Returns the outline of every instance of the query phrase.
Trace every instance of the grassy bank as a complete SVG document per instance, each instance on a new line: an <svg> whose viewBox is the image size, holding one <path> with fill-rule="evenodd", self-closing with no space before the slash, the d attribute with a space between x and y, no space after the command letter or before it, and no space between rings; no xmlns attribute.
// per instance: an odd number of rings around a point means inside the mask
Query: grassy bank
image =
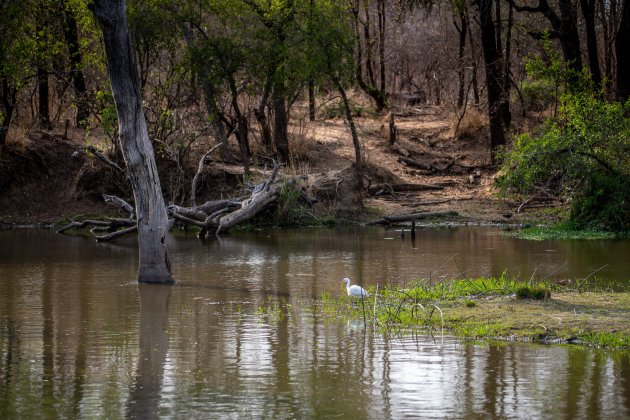
<svg viewBox="0 0 630 420"><path fill-rule="evenodd" d="M630 350L630 291L616 292L590 289L585 285L574 285L568 288L549 283L529 285L502 277L454 280L432 285L427 281L420 281L406 288L390 287L378 290L372 288L370 297L363 300L351 299L345 296L334 298L326 294L322 296L322 312L331 318L358 319L386 330L416 328L431 330L438 333L442 331L469 339L498 339L528 341L544 343L567 343L588 345L613 350Z"/></svg>
<svg viewBox="0 0 630 420"><path fill-rule="evenodd" d="M558 224L546 226L533 226L506 232L507 235L523 239L540 241L553 239L566 240L603 240L623 238L628 238L627 232L616 232L597 230L583 230L577 229L569 222L564 222Z"/></svg>

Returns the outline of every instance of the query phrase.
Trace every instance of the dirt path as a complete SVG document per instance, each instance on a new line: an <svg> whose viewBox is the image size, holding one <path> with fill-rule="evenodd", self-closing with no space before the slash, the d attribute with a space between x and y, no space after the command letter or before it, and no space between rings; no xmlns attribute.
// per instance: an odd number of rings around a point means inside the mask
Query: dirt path
<svg viewBox="0 0 630 420"><path fill-rule="evenodd" d="M497 198L497 192L493 186L495 173L489 166L490 158L488 147L484 142L483 129L471 136L455 139L453 135L455 120L441 109L434 107L424 107L397 114L395 118L399 141L392 147L388 145L388 127L383 125L383 118L359 118L357 122L370 178L373 183L400 183L440 185L445 189L436 191L401 192L378 196L368 196L364 203L371 213L396 214L426 211L457 211L464 219L478 222L517 223L527 221L532 217L528 213L516 214L516 208ZM341 118L322 122L306 123L293 129L294 138L302 139L294 142L299 157L304 159L303 170L311 172L324 172L343 169L354 161L354 152L347 127ZM444 171L428 171L412 167L398 161L401 156L438 168L444 168L451 164L451 168Z"/></svg>

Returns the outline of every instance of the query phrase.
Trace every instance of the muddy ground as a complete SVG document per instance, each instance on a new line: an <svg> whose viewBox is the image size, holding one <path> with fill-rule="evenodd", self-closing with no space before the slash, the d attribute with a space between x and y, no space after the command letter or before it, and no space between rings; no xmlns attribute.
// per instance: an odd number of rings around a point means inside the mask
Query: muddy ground
<svg viewBox="0 0 630 420"><path fill-rule="evenodd" d="M417 212L455 211L459 214L457 221L481 223L520 223L540 219L541 211L525 208L517 214L518 203L500 199L494 186L496 171L490 164L489 146L483 117L473 114L462 121L458 137L454 136L455 116L440 108L426 106L394 111L397 139L393 146L389 145L387 117L375 115L359 117L357 123L363 147L366 166L364 205L362 209L346 209L340 193L336 190L337 200L322 204L320 210L335 215L343 214L361 222L377 219L381 216ZM72 130L65 136L62 127L51 131L31 130L27 132L14 130L0 156L0 225L49 223L82 215L103 215L116 213L114 209L105 205L101 197L103 193L115 194L131 200L131 192L123 175L84 151L86 135L82 130ZM294 156L293 165L282 170L288 175L303 175L312 183L327 178L334 181L346 177L354 159L354 151L347 126L342 119L330 119L313 122L298 117L290 127L291 146ZM206 167L198 189L198 201L242 195L242 170L241 165L215 161ZM184 165L184 173L178 173L176 165L168 159L160 158L158 164L166 201L188 205L188 191L202 151L209 149L212 139L207 139ZM396 191L397 184L413 185L426 184L441 187L435 190ZM89 142L103 150L107 149L107 140L96 141L97 135L92 131ZM262 178L268 160L255 158ZM258 142L254 131L251 148L256 152ZM404 163L400 159L420 163L414 167ZM232 138L233 146L236 152L236 141Z"/></svg>

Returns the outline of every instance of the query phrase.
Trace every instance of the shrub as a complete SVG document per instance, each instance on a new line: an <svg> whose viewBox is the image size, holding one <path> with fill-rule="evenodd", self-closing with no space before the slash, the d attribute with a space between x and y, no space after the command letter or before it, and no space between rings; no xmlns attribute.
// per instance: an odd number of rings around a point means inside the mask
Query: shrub
<svg viewBox="0 0 630 420"><path fill-rule="evenodd" d="M592 92L584 91L577 93L572 92L563 95L559 114L556 118L548 120L537 133L520 135L515 139L512 149L503 154L503 174L497 181L504 193L509 191L530 195L539 187L571 200L570 220L580 229L593 228L608 230L625 230L630 222L630 121L627 116L630 111L630 103L625 106L619 103L608 103Z"/></svg>
<svg viewBox="0 0 630 420"><path fill-rule="evenodd" d="M542 300L551 298L551 293L549 289L542 285L538 285L532 286L528 285L524 285L516 288L515 293L517 298L522 299Z"/></svg>

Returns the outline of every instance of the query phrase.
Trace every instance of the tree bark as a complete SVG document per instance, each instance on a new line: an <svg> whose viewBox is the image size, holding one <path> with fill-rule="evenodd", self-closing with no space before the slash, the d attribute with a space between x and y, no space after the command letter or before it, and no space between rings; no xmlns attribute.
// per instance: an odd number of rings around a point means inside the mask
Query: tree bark
<svg viewBox="0 0 630 420"><path fill-rule="evenodd" d="M279 160L283 163L289 163L288 128L288 117L286 107L283 81L278 81L275 85L272 97L272 102L274 113L274 130L273 137L276 150Z"/></svg>
<svg viewBox="0 0 630 420"><path fill-rule="evenodd" d="M502 90L502 68L500 59L496 42L496 35L495 26L492 17L492 8L493 0L479 0L479 5L482 47L486 71L486 78L488 101L488 110L490 130L490 142L493 162L495 158L494 154L499 148L505 144L505 133L503 124L502 109L501 102L503 97Z"/></svg>
<svg viewBox="0 0 630 420"><path fill-rule="evenodd" d="M580 4L585 24L589 66L593 82L598 88L601 84L602 78L601 73L599 59L595 18L595 8L597 1L595 0L580 0Z"/></svg>
<svg viewBox="0 0 630 420"><path fill-rule="evenodd" d="M454 19L454 24L459 35L458 65L458 85L457 108L459 109L463 107L465 90L465 64L464 60L466 40L468 31L467 24L468 24L465 10L459 9L457 14L459 18L459 26Z"/></svg>
<svg viewBox="0 0 630 420"><path fill-rule="evenodd" d="M2 124L0 127L0 150L5 144L16 102L17 88L10 86L8 78L3 76L0 81L2 85Z"/></svg>
<svg viewBox="0 0 630 420"><path fill-rule="evenodd" d="M340 80L336 79L334 81L341 96L344 107L345 114L347 122L350 128L352 138L355 151L355 165L359 179L361 177L362 171L362 160L361 145L359 140L350 105L346 92Z"/></svg>
<svg viewBox="0 0 630 420"><path fill-rule="evenodd" d="M36 72L38 92L38 119L41 128L49 130L52 128L50 120L49 105L49 88L48 73L44 66L38 63L36 67Z"/></svg>
<svg viewBox="0 0 630 420"><path fill-rule="evenodd" d="M68 49L70 64L70 81L75 93L75 102L77 109L75 120L75 126L79 128L86 128L90 112L87 100L87 90L85 80L81 69L82 57L79 47L78 29L76 20L68 2L64 0L61 5L65 22L64 27L64 35Z"/></svg>
<svg viewBox="0 0 630 420"><path fill-rule="evenodd" d="M267 117L265 111L267 104L271 87L272 75L269 75L265 83L259 104L254 110L255 117L258 122L260 126L261 134L261 140L262 144L265 148L270 149L272 144L272 136L271 131Z"/></svg>
<svg viewBox="0 0 630 420"><path fill-rule="evenodd" d="M250 151L248 137L248 130L247 119L242 115L238 101L238 92L234 78L230 75L229 80L229 84L231 95L231 101L237 122L237 131L236 133L243 163L244 172L245 176L249 175L249 167Z"/></svg>
<svg viewBox="0 0 630 420"><path fill-rule="evenodd" d="M138 228L139 260L138 281L142 283L170 283L174 281L172 276L166 241L168 230L168 220L153 152L149 138L143 110L137 69L127 23L125 0L95 0L90 6L102 30L107 61L107 67L119 123L120 140L124 159L127 165L134 194Z"/></svg>
<svg viewBox="0 0 630 420"><path fill-rule="evenodd" d="M630 44L630 0L624 0L620 23L615 42L616 60L616 96L619 101L626 102L630 97L630 54L628 54L628 47Z"/></svg>

